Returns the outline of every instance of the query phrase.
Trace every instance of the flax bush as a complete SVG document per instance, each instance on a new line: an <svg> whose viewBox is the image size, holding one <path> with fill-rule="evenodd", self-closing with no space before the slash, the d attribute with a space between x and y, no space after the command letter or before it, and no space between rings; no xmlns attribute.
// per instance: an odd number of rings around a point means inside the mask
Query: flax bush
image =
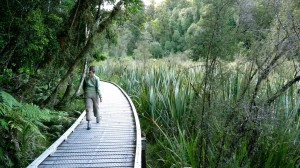
<svg viewBox="0 0 300 168"><path fill-rule="evenodd" d="M293 86L276 100L272 106L263 106L263 102L283 83L288 74L284 77L278 73L274 73L262 84L257 97L257 113L249 112L251 98L254 88L254 83L248 82L249 76L249 67L247 63L242 66L229 66L230 64L219 62L217 67L212 72L210 78L205 80L205 67L201 64L196 65L186 64L182 65L155 61L142 64L138 62L119 62L109 60L98 67L103 79L112 80L125 89L132 99L139 113L143 132L147 136L148 148L148 167L292 167L300 153L299 142L299 107L300 101L297 90L297 86Z"/></svg>

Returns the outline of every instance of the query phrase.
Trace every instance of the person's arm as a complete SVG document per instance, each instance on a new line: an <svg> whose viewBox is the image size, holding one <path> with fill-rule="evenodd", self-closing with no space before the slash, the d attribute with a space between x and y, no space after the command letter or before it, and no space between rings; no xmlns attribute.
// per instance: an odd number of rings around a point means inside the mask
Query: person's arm
<svg viewBox="0 0 300 168"><path fill-rule="evenodd" d="M82 86L84 93L86 90L86 86L87 88L86 83L86 79L84 79L83 84L83 86Z"/></svg>
<svg viewBox="0 0 300 168"><path fill-rule="evenodd" d="M100 102L102 102L102 96L100 88L100 81L99 77L96 77L96 81L97 87L96 85L98 95L100 99Z"/></svg>

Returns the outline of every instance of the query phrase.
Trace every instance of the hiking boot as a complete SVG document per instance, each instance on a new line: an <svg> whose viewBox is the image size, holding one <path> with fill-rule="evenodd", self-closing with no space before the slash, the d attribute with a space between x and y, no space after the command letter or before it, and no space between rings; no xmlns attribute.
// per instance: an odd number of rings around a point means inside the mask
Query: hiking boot
<svg viewBox="0 0 300 168"><path fill-rule="evenodd" d="M100 121L100 117L96 117L96 123L99 123Z"/></svg>
<svg viewBox="0 0 300 168"><path fill-rule="evenodd" d="M87 126L87 130L90 130L91 128L90 121L88 121Z"/></svg>

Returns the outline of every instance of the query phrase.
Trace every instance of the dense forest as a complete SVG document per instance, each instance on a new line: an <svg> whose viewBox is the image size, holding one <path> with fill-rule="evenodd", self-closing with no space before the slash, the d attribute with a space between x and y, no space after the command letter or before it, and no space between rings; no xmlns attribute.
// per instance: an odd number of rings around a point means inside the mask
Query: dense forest
<svg viewBox="0 0 300 168"><path fill-rule="evenodd" d="M63 133L74 121L84 109L81 86L88 64L97 66L96 74L102 79L112 81L120 85L131 97L138 111L143 133L147 138L147 167L300 167L300 63L300 1L296 0L166 0L156 5L153 0L146 7L141 0L37 0L33 1L19 0L1 0L0 19L0 134L0 167L25 167Z"/></svg>

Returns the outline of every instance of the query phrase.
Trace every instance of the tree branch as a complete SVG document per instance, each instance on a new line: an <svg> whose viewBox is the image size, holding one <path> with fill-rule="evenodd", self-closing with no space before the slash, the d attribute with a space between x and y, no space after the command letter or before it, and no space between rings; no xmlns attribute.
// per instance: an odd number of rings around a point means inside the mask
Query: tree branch
<svg viewBox="0 0 300 168"><path fill-rule="evenodd" d="M271 97L267 100L266 105L268 105L268 106L276 100L276 98L277 98L290 87L294 84L300 80L300 76L296 76L295 78L291 80L281 87L281 89L277 90L277 92Z"/></svg>

